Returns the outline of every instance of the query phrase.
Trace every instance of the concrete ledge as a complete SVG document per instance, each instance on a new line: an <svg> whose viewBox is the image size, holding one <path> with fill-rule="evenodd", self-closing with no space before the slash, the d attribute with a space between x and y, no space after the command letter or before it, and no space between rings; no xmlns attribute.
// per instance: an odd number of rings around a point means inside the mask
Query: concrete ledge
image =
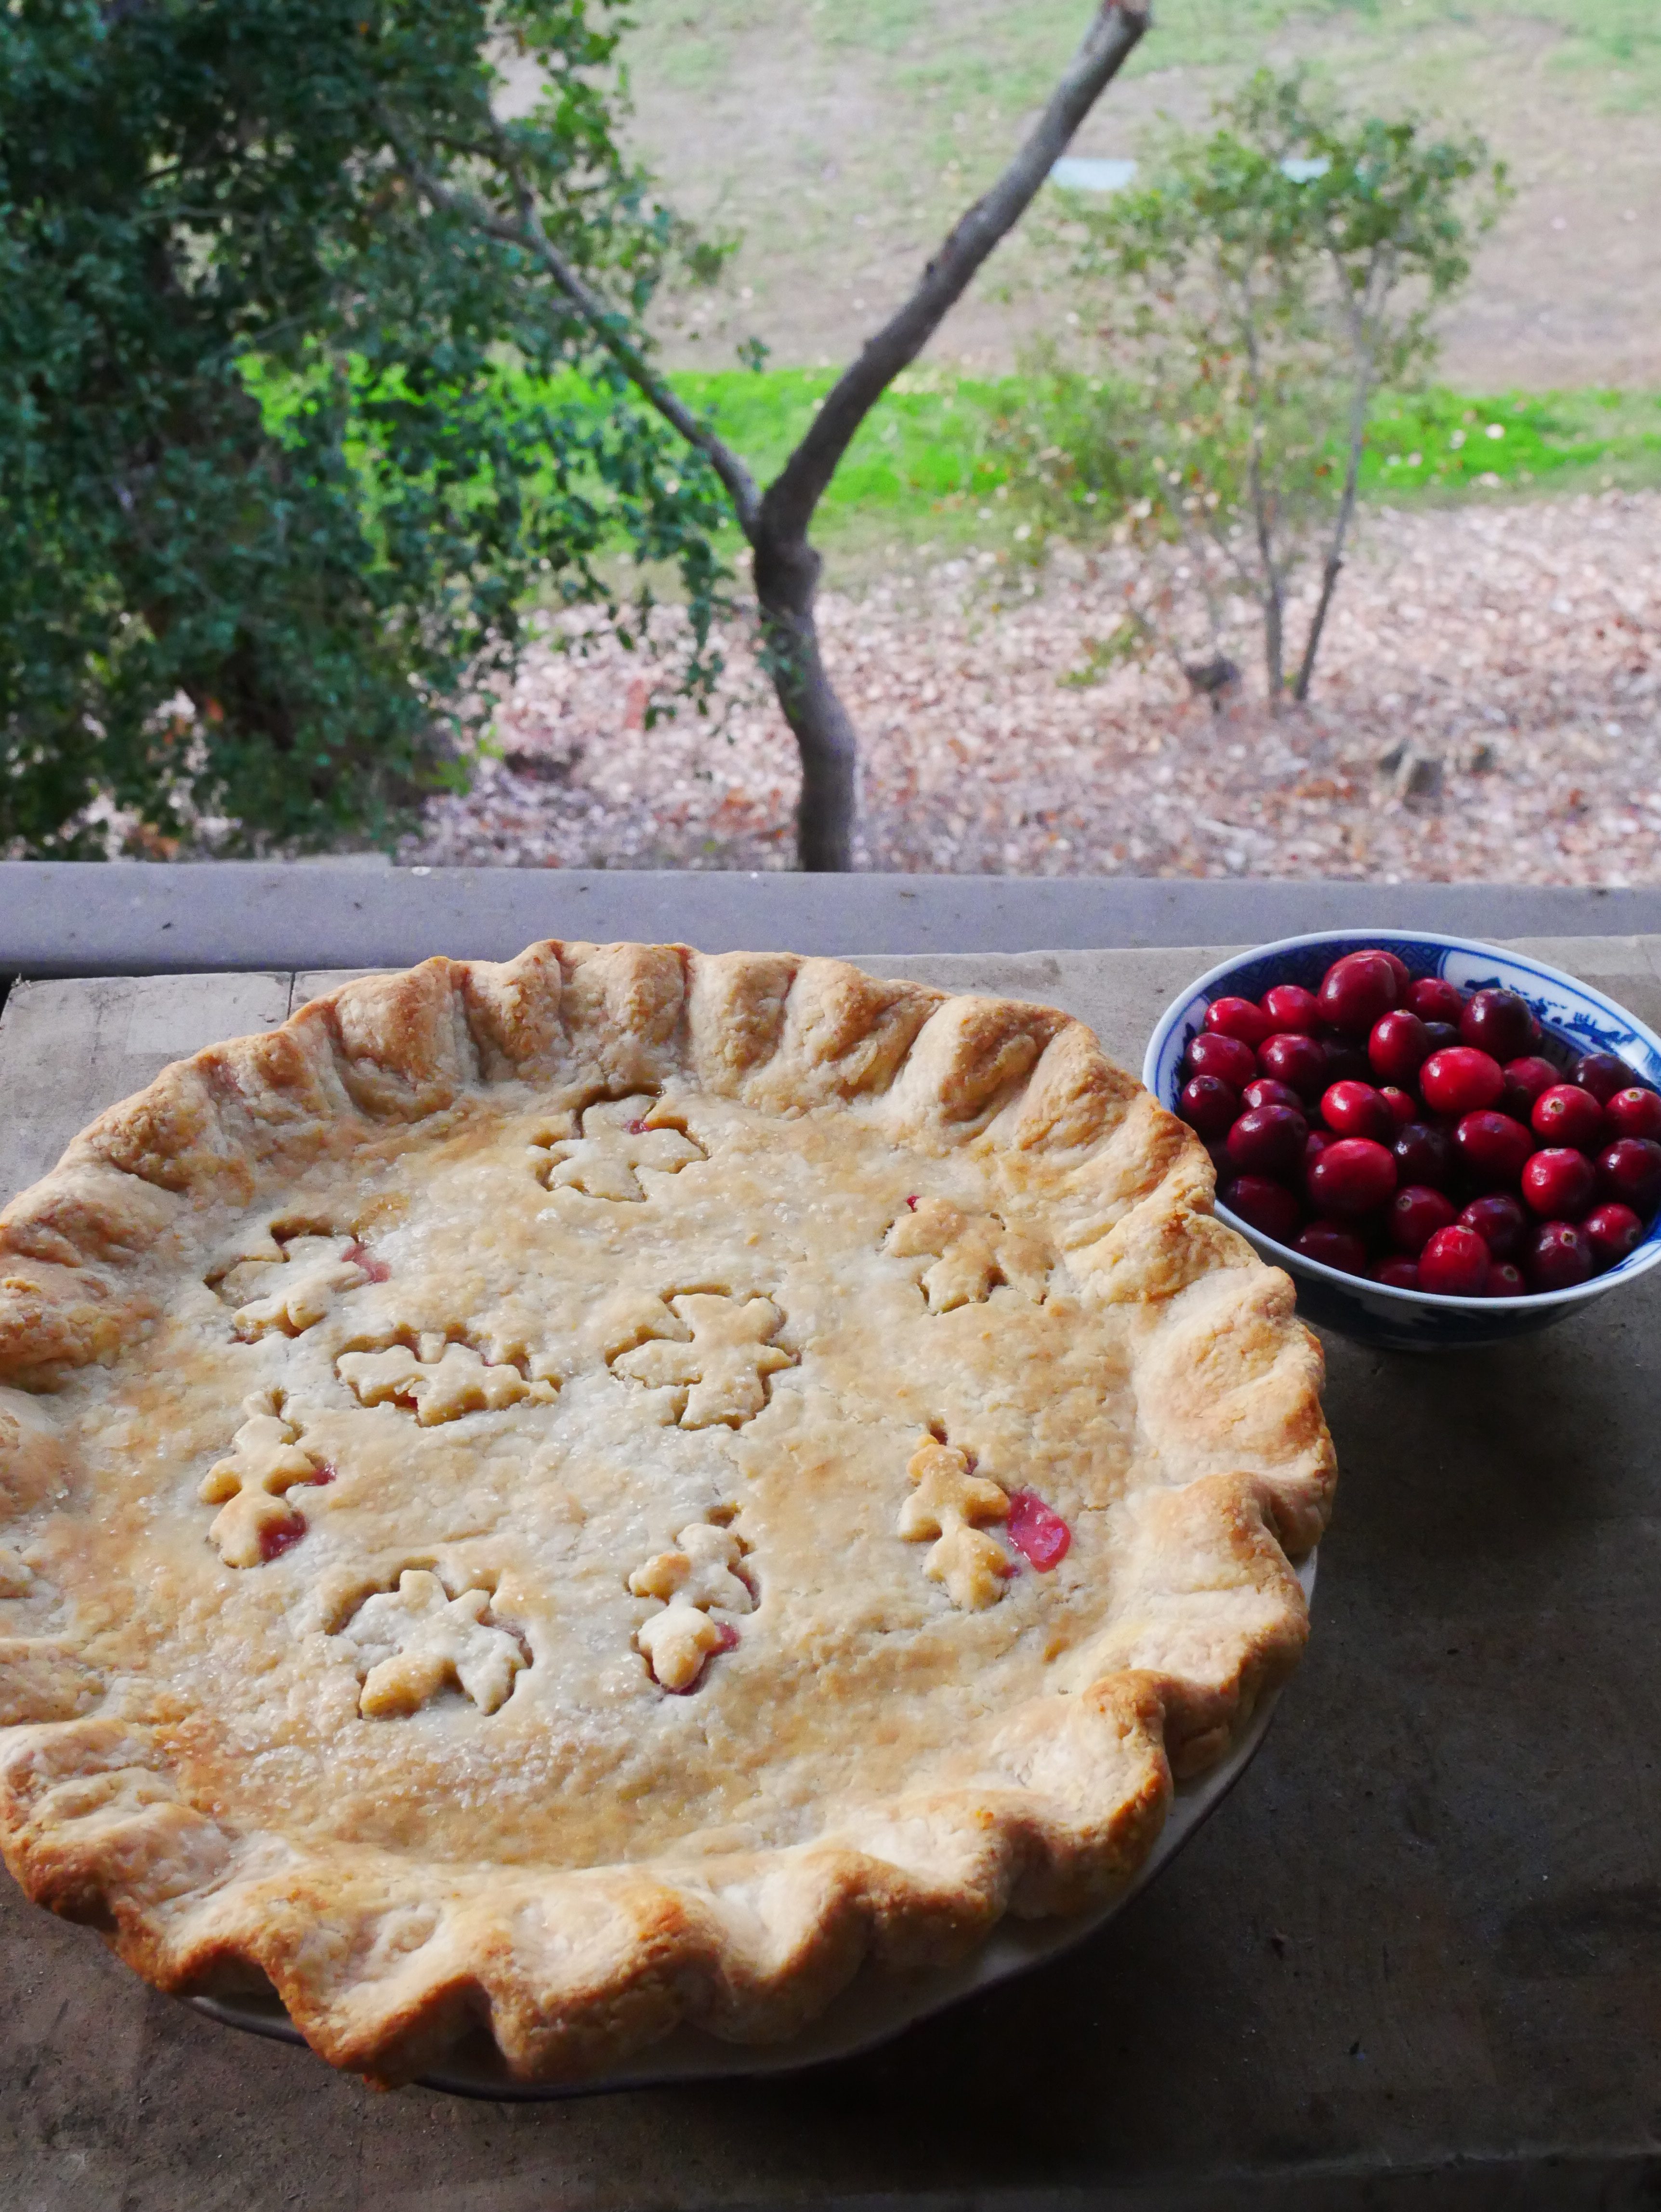
<svg viewBox="0 0 1661 2212"><path fill-rule="evenodd" d="M423 872L347 866L0 863L0 973L33 977L405 965L433 953L504 958L539 937L687 940L707 951L783 948L812 954L993 952L1252 942L1332 926L1443 927L1493 939L1661 933L1661 889L1607 891L1496 885L1071 878L1068 878L459 869Z"/></svg>

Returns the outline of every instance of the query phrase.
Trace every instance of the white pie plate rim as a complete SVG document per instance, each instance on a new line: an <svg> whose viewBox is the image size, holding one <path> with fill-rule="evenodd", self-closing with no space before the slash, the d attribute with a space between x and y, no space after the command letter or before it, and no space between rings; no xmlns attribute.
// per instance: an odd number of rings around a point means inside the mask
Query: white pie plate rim
<svg viewBox="0 0 1661 2212"><path fill-rule="evenodd" d="M1129 1885L1108 1903L1083 1915L1031 1921L1005 1917L976 1953L952 1966L905 1978L862 1971L814 2022L785 2043L772 2046L727 2043L694 2027L683 2026L629 2065L575 2082L537 2083L513 2080L483 2033L419 2081L421 2086L450 2094L498 2101L553 2100L705 2080L754 2079L792 2073L867 2051L949 2006L1048 1961L1092 1936L1150 1884L1229 1793L1256 1755L1266 1735L1281 1693L1277 1687L1260 1700L1239 1740L1221 1761L1201 1776L1177 1784L1165 1822L1147 1857ZM186 2002L206 2018L244 2032L300 2045L304 2039L273 1994L190 1996ZM1312 1601L1317 1557L1313 1550L1295 1571L1307 1599Z"/></svg>

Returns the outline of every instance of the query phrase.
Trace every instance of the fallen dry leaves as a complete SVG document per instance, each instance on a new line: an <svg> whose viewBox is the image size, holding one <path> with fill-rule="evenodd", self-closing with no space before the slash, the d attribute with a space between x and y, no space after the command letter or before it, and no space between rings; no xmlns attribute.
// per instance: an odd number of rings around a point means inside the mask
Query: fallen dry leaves
<svg viewBox="0 0 1661 2212"><path fill-rule="evenodd" d="M1243 875L1627 884L1661 880L1661 494L1605 494L1556 501L1373 514L1339 592L1311 706L1274 719L1251 694L1250 636L1229 640L1248 675L1248 696L1221 715L1190 696L1172 666L1112 668L1099 683L1068 683L1115 623L1118 584L1109 561L1059 556L1040 576L983 555L898 574L856 599L827 592L820 612L826 658L861 729L864 749L861 865L881 870L1038 874ZM538 644L503 702L496 732L504 759L486 763L468 797L435 800L404 864L762 868L792 866L794 749L741 626L733 626L712 720L684 708L648 729L649 702L668 697L684 640L679 617L659 616L655 658L624 651L603 621L568 617L565 651Z"/></svg>

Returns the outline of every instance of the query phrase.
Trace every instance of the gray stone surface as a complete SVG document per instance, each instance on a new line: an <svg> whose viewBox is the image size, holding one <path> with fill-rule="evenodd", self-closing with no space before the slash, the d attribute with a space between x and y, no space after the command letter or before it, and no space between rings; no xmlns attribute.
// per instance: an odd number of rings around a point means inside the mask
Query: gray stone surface
<svg viewBox="0 0 1661 2212"><path fill-rule="evenodd" d="M1259 1759L1199 1838L1124 1916L1068 1957L915 2030L884 2051L791 2081L635 2093L540 2107L465 2104L418 2089L378 2096L298 2051L238 2036L143 1988L97 1941L0 1893L0 2205L33 2212L533 2212L825 2204L867 2212L1077 2212L1092 2206L1191 2212L1648 2209L1661 2202L1661 1684L1656 1665L1661 1494L1655 1449L1661 1285L1653 1275L1546 1337L1439 1364L1332 1346L1328 1406L1343 1467L1335 1522L1322 1552L1313 1642ZM274 975L21 987L0 1018L0 1188L9 1193L100 1106L206 1037L277 1020L297 992ZM1202 950L870 965L1058 999L1091 1017L1129 1062L1165 1000L1214 957ZM1555 948L1652 1024L1661 1020L1655 941Z"/></svg>
<svg viewBox="0 0 1661 2212"><path fill-rule="evenodd" d="M70 975L404 965L433 953L504 958L539 937L684 940L709 951L785 946L805 953L943 953L1255 942L1333 926L1424 927L1494 937L1661 932L1661 890L1609 891L1494 885L1152 879L640 872L482 869L418 871L228 863L181 866L142 864L0 863L0 975Z"/></svg>

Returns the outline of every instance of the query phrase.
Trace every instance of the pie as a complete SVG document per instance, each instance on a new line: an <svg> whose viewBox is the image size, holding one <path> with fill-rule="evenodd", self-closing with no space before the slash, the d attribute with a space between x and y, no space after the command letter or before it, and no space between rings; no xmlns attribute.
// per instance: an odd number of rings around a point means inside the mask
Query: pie
<svg viewBox="0 0 1661 2212"><path fill-rule="evenodd" d="M338 2065L397 2082L482 2032L524 2080L575 2079L614 2066L683 2021L739 2042L788 2039L861 1970L910 1973L963 1957L1003 1915L1070 1914L1112 1899L1149 1851L1178 1777L1214 1763L1300 1652L1307 1613L1292 1565L1323 1528L1335 1477L1317 1344L1294 1317L1292 1285L1214 1218L1206 1152L1073 1020L1047 1007L879 981L830 960L546 942L502 965L446 961L345 984L269 1033L203 1050L88 1127L52 1174L0 1215L0 1832L9 1867L32 1899L94 1927L152 1984L175 1993L274 1988L312 2046Z"/></svg>

